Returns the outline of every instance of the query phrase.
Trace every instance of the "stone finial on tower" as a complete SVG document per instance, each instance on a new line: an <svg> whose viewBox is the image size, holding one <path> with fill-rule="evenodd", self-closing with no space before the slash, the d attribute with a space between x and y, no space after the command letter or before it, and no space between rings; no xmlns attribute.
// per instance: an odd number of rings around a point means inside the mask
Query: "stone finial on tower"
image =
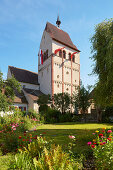
<svg viewBox="0 0 113 170"><path fill-rule="evenodd" d="M60 15L58 15L56 23L58 28L60 28L61 20L60 22L59 16Z"/></svg>

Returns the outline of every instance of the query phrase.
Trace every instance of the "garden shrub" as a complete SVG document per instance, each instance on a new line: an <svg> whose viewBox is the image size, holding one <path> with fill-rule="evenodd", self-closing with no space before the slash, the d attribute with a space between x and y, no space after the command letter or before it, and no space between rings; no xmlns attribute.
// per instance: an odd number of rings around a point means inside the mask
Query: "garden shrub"
<svg viewBox="0 0 113 170"><path fill-rule="evenodd" d="M39 112L38 114L36 111L35 111L31 109L29 109L27 114L29 117L30 118L35 118L39 120L40 118Z"/></svg>
<svg viewBox="0 0 113 170"><path fill-rule="evenodd" d="M42 138L38 137L36 141L31 143L27 145L29 146L22 148L24 149L19 149L19 153L17 153L15 157L15 161L10 167L10 169L26 169L30 170L34 169L39 170L65 170L63 169L71 170L82 169L82 165L81 161L79 162L75 159L71 157L70 158L70 154L64 152L60 146L51 145L46 141Z"/></svg>
<svg viewBox="0 0 113 170"><path fill-rule="evenodd" d="M105 107L107 108L102 112L102 122L110 123L113 122L113 106L109 107Z"/></svg>
<svg viewBox="0 0 113 170"><path fill-rule="evenodd" d="M36 118L32 119L28 117L30 116L26 116L24 117L22 116L22 112L18 110L19 111L15 111L14 114L10 115L4 115L0 120L1 120L0 129L0 136L1 140L0 141L1 149L3 153L4 154L8 152L14 151L18 148L19 144L19 142L18 137L22 135L27 130L28 130L34 126L38 125L37 124L37 120Z"/></svg>
<svg viewBox="0 0 113 170"><path fill-rule="evenodd" d="M70 113L68 112L60 115L60 120L59 121L63 123L64 122L72 122L72 116L74 116Z"/></svg>
<svg viewBox="0 0 113 170"><path fill-rule="evenodd" d="M51 108L49 106L46 112L41 112L40 114L42 118L43 116L44 122L45 123L58 123L60 119L61 113L57 110Z"/></svg>
<svg viewBox="0 0 113 170"><path fill-rule="evenodd" d="M39 110L39 112L44 113L42 112L47 112L48 110L48 105L44 104L42 105L40 105Z"/></svg>
<svg viewBox="0 0 113 170"><path fill-rule="evenodd" d="M95 159L96 167L99 169L106 169L110 170L113 169L113 138L113 134L112 130L108 130L104 128L102 130L98 131L98 130L93 133L95 137L93 140L93 142L88 142L88 145L90 145L93 151L93 154Z"/></svg>
<svg viewBox="0 0 113 170"><path fill-rule="evenodd" d="M49 145L47 141L44 138L40 137L36 137L35 140L32 139L34 138L34 136L33 138L31 134L31 138L29 138L33 140L25 147L20 148L17 150L20 152L15 155L15 162L11 165L10 166L11 169L26 169L30 170L28 169L32 170L32 169L34 170L35 169L35 165L33 163L33 159L36 157L38 160L39 154L40 156L43 151L45 146L46 147L48 148L49 146L47 145ZM23 139L21 138L20 138L21 140Z"/></svg>
<svg viewBox="0 0 113 170"><path fill-rule="evenodd" d="M78 169L79 164L75 160L70 157L70 155L62 151L62 148L58 145L59 146L52 145L50 149L51 150L49 150L45 148L44 149L43 153L40 156L38 160L36 157L33 159L34 164L36 169L43 170L70 170Z"/></svg>

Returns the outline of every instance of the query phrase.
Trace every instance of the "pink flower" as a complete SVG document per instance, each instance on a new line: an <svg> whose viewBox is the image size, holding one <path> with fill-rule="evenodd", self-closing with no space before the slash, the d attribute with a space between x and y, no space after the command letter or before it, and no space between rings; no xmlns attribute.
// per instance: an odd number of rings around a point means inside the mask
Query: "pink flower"
<svg viewBox="0 0 113 170"><path fill-rule="evenodd" d="M106 144L106 142L103 142L103 144Z"/></svg>
<svg viewBox="0 0 113 170"><path fill-rule="evenodd" d="M30 142L32 142L31 138L29 141Z"/></svg>
<svg viewBox="0 0 113 170"><path fill-rule="evenodd" d="M16 130L16 128L13 128L13 130Z"/></svg>
<svg viewBox="0 0 113 170"><path fill-rule="evenodd" d="M91 133L94 135L95 135L95 133Z"/></svg>
<svg viewBox="0 0 113 170"><path fill-rule="evenodd" d="M108 130L107 133L112 133L112 130Z"/></svg>
<svg viewBox="0 0 113 170"><path fill-rule="evenodd" d="M89 145L90 145L93 143L91 142L86 143Z"/></svg>
<svg viewBox="0 0 113 170"><path fill-rule="evenodd" d="M71 136L69 135L70 140L71 139L75 139L75 136Z"/></svg>

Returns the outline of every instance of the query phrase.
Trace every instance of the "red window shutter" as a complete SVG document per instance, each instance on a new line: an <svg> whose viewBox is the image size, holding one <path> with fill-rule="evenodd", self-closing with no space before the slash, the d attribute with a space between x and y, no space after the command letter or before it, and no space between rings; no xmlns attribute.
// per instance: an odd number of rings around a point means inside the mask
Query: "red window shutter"
<svg viewBox="0 0 113 170"><path fill-rule="evenodd" d="M24 107L24 111L26 111L26 107Z"/></svg>

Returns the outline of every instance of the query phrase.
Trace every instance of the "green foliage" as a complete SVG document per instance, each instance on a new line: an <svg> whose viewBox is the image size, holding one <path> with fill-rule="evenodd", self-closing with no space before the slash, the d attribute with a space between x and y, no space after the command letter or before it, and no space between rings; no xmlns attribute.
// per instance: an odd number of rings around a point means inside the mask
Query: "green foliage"
<svg viewBox="0 0 113 170"><path fill-rule="evenodd" d="M102 114L102 122L107 122L108 123L113 122L113 106L109 107L106 107Z"/></svg>
<svg viewBox="0 0 113 170"><path fill-rule="evenodd" d="M72 114L69 112L68 112L64 114L61 114L59 118L59 122L72 122L73 114Z"/></svg>
<svg viewBox="0 0 113 170"><path fill-rule="evenodd" d="M46 105L50 103L51 103L51 99L50 95L46 95L44 94L40 96L39 97L37 101L38 104L41 105Z"/></svg>
<svg viewBox="0 0 113 170"><path fill-rule="evenodd" d="M39 112L43 113L48 111L48 105L44 104L42 105L40 105L39 110Z"/></svg>
<svg viewBox="0 0 113 170"><path fill-rule="evenodd" d="M4 81L2 75L3 75L0 71L0 111L7 111L8 109L8 105L9 107L12 103L14 99L15 94L15 90L18 90L16 91L20 92L20 85L18 81L13 77L9 79L5 80Z"/></svg>
<svg viewBox="0 0 113 170"><path fill-rule="evenodd" d="M43 151L45 146L46 148L48 144L48 142L47 141L40 137L37 137L37 141L36 139L35 141L30 143L30 144L27 145L29 146L22 148L24 149L19 149L19 152L21 153L16 154L15 159L15 163L11 165L11 167L9 168L16 169L26 169L30 170L28 169L32 170L32 169L34 170L35 168L34 163L33 165L33 160L36 156L37 160Z"/></svg>
<svg viewBox="0 0 113 170"><path fill-rule="evenodd" d="M21 152L19 153L25 153L31 157L34 158L35 157L39 157L40 154L43 150L46 145L47 147L48 142L43 138L41 137L37 137L37 140L34 141L27 145L29 146L23 148L25 149L21 150L22 149L18 150Z"/></svg>
<svg viewBox="0 0 113 170"><path fill-rule="evenodd" d="M57 93L59 94L54 94L54 105L55 109L56 109L62 112L62 114L63 114L70 110L71 98L69 94L67 93Z"/></svg>
<svg viewBox="0 0 113 170"><path fill-rule="evenodd" d="M58 123L61 115L60 111L53 109L48 107L47 111L45 112L42 113L44 114L40 113L44 116L45 123Z"/></svg>
<svg viewBox="0 0 113 170"><path fill-rule="evenodd" d="M29 109L27 115L31 118L35 118L40 119L39 114L35 111L31 109Z"/></svg>
<svg viewBox="0 0 113 170"><path fill-rule="evenodd" d="M85 114L85 113L90 105L89 98L89 90L86 90L84 86L81 84L80 89L78 86L78 89L76 93L74 94L73 95L72 99L73 107L81 110L81 113Z"/></svg>
<svg viewBox="0 0 113 170"><path fill-rule="evenodd" d="M105 106L110 106L113 102L113 61L112 63L113 59L113 19L109 19L111 20L106 20L103 22L97 25L95 29L95 33L91 39L92 46L92 50L93 56L90 58L95 62L94 65L93 71L92 73L97 75L98 77L98 81L95 88L95 96L94 96L96 104L98 105Z"/></svg>
<svg viewBox="0 0 113 170"><path fill-rule="evenodd" d="M37 161L36 157L35 159L34 157L33 161L35 165L35 169L36 168L40 170L65 170L63 169L68 170L77 170L78 168L78 164L79 166L78 161L77 163L74 159L70 158L70 155L62 151L62 148L59 146L56 147L55 145L52 145L50 149L51 150L47 150L45 147L43 152L42 154Z"/></svg>

